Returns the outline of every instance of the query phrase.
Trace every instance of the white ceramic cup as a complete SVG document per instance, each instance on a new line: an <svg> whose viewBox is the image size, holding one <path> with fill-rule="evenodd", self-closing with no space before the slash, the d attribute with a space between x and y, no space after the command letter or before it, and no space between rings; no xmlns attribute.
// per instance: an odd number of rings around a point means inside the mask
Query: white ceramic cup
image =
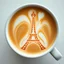
<svg viewBox="0 0 64 64"><path fill-rule="evenodd" d="M55 21L57 25L57 30L58 28L58 26L57 21L55 17L47 7L46 9L46 7L39 4L27 4L23 5L14 11L8 19L6 25L5 31L6 33L6 37L7 41L10 46L15 52L21 56L29 58L36 58L42 56L43 56L48 53L52 53L50 54L57 60L59 60L62 56L60 52L54 47L56 42L54 42L54 44L46 51L40 54L31 55L27 55L27 54L20 51L12 44L12 42L9 37L8 31L8 27L11 17L19 10L25 7L32 6L34 6L39 7L44 9L52 15L55 20ZM57 32L57 34L58 34L58 33ZM56 38L57 40L57 37Z"/></svg>

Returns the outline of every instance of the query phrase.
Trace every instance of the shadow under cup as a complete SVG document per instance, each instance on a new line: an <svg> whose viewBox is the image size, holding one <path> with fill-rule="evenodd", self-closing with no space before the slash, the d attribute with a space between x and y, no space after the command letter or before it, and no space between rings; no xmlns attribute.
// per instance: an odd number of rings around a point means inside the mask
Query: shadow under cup
<svg viewBox="0 0 64 64"><path fill-rule="evenodd" d="M34 4L27 4L29 5L25 5L21 7L14 11L10 17L9 18L6 25L6 37L9 44L12 49L17 53L22 56L30 58L34 58L37 57L42 56L51 51L54 46L55 42L54 42L56 38L58 30L58 28L56 20L53 14L46 8L40 5Z"/></svg>

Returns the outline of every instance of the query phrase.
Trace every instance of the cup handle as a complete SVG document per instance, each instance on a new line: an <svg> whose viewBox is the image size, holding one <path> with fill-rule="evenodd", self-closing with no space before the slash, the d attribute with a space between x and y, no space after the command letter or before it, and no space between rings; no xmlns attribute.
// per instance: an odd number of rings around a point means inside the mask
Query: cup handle
<svg viewBox="0 0 64 64"><path fill-rule="evenodd" d="M62 54L57 50L58 49L54 47L51 51L50 53L56 60L60 60L62 58Z"/></svg>

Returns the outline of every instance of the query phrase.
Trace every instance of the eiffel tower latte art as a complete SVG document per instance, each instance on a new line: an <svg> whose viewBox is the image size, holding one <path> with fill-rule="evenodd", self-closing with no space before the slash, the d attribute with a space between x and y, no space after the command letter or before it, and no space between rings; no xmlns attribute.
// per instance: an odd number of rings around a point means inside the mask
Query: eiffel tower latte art
<svg viewBox="0 0 64 64"><path fill-rule="evenodd" d="M50 47L51 47L55 39L57 34L57 30L55 21L51 15L46 11L45 10L38 7L37 8L35 7L29 7L21 9L14 14L10 21L9 26L9 31L8 31L10 38L13 43L13 45L17 47L20 51L31 54L35 54L40 53L45 51Z"/></svg>

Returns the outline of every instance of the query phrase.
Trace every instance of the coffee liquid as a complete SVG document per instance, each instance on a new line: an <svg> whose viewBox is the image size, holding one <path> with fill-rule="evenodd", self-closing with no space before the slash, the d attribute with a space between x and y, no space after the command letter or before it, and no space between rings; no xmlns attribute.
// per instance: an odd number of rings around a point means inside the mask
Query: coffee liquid
<svg viewBox="0 0 64 64"><path fill-rule="evenodd" d="M33 7L26 7L22 9L21 9L14 14L9 23L8 30L9 36L11 40L14 45L15 46L21 51L26 52L24 53L35 54L40 53L45 51L49 49L53 44L55 40L57 33L57 26L55 21L51 14L46 11L45 9L37 7L31 6Z"/></svg>

